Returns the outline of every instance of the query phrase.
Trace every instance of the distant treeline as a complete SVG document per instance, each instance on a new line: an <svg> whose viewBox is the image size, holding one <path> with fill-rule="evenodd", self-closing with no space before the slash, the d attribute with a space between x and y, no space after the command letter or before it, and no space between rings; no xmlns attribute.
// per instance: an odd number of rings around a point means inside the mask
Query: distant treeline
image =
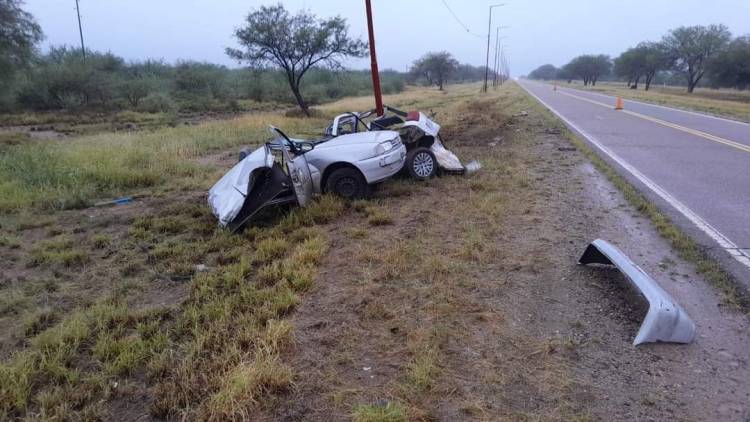
<svg viewBox="0 0 750 422"><path fill-rule="evenodd" d="M576 57L560 68L550 64L543 65L533 71L528 75L530 79L551 80L582 80L585 85L595 85L598 80L617 80L626 82L633 89L637 89L640 82L644 83L644 89L648 90L652 83L667 83L687 87L688 92L692 92L696 86L707 86L715 88L725 87L743 90L750 87L750 35L733 38L727 27L723 25L680 27L670 31L658 42L643 42L627 50L613 60L608 55L584 55Z"/></svg>
<svg viewBox="0 0 750 422"><path fill-rule="evenodd" d="M37 57L26 71L17 73L11 82L0 91L0 109L7 111L34 110L65 110L89 108L104 109L129 109L147 112L174 111L237 111L242 109L241 100L295 104L282 71L274 70L231 69L224 66L209 63L185 61L171 64L156 60L128 63L122 58L110 53L101 53L87 50L85 60L80 49L54 47L46 54ZM372 92L371 78L368 71L311 69L303 88L311 104L318 104L346 96L363 95ZM404 89L405 74L387 70L381 73L382 88L385 93L396 93Z"/></svg>
<svg viewBox="0 0 750 422"><path fill-rule="evenodd" d="M231 69L224 66L202 62L185 61L169 64L159 60L150 60L129 63L112 53L104 53L87 50L85 60L80 49L65 47L53 47L45 54L37 56L26 71L17 73L0 91L0 111L35 111L92 109L99 110L121 110L125 109L148 112L191 111L242 111L246 100L293 105L295 100L282 71L270 69ZM367 95L372 93L371 75L368 70L335 70L321 69L310 69L302 89L311 106L347 96ZM426 80L413 73L403 73L391 70L385 70L380 73L383 94L400 93L406 84L428 84ZM484 77L484 68L460 64L450 78L452 82L478 81Z"/></svg>

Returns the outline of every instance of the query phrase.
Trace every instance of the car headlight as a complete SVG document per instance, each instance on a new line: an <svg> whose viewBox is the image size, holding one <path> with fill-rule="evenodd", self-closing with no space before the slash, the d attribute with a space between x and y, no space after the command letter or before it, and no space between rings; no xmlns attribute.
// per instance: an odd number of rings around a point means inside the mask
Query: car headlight
<svg viewBox="0 0 750 422"><path fill-rule="evenodd" d="M378 144L375 148L375 151L376 155L381 155L386 153L394 148L394 143L393 139L388 141L382 142Z"/></svg>

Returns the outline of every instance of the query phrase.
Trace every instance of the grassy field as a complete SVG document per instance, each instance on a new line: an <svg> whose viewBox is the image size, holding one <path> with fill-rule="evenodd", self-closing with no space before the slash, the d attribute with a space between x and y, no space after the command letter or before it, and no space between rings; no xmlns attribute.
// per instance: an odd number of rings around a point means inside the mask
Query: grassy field
<svg viewBox="0 0 750 422"><path fill-rule="evenodd" d="M277 217L269 226L250 229L238 237L219 230L204 201L206 189L233 163L238 145L257 145L269 138L266 125L273 124L296 136L318 136L327 122L327 118L301 119L277 113L261 113L224 121L162 129L151 132L105 133L57 141L26 140L5 145L0 152L0 246L4 270L0 282L0 320L3 326L0 371L0 414L3 419L37 416L43 419L102 420L125 405L124 399L148 393L134 413L119 414L124 420L150 412L153 416L213 420L248 417L247 410L264 395L290 387L293 375L279 355L291 342L292 328L284 319L315 280L318 264L328 247L327 235L318 227L331 222L348 207L337 199L326 197L311 207ZM448 95L434 90L416 89L386 99L395 106L427 109L476 92L477 86L465 86ZM138 196L135 207L79 210L100 199L124 194ZM330 116L344 110L371 108L368 98L354 98L327 105L319 114ZM367 215L373 226L389 224L388 217L374 209Z"/></svg>
<svg viewBox="0 0 750 422"><path fill-rule="evenodd" d="M692 94L688 94L684 87L652 85L649 91L643 91L643 85L639 85L639 90L630 90L624 83L602 82L593 87L585 87L580 83L568 84L559 80L558 84L572 88L594 91L640 101L700 112L747 122L750 122L750 91L741 91L730 89L720 89L698 88Z"/></svg>
<svg viewBox="0 0 750 422"><path fill-rule="evenodd" d="M280 112L260 112L227 121L217 121L195 126L168 127L147 132L102 133L55 142L28 139L28 142L19 142L18 136L3 138L7 145L0 145L3 153L0 157L0 212L15 213L31 207L37 209L63 209L84 207L99 199L130 193L140 193L141 188L151 190L157 187L173 189L197 184L199 180L205 180L211 169L196 162L196 158L242 145L255 145L268 138L267 125L274 125L301 136L319 137L331 113L351 107L365 109L372 106L365 100L345 100L325 106L323 116L316 119L286 117ZM421 97L426 90L414 89L398 98L406 105Z"/></svg>

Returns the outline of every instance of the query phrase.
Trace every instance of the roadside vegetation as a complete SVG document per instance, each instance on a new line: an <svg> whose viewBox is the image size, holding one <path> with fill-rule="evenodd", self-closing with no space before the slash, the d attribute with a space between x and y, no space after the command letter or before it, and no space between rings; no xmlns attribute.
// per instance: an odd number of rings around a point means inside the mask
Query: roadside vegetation
<svg viewBox="0 0 750 422"><path fill-rule="evenodd" d="M615 95L631 99L695 111L750 122L750 95L745 90L750 84L750 72L746 66L750 57L750 36L733 37L724 25L702 26L680 27L670 31L658 42L643 42L625 51L613 60L605 55L585 55L574 58L567 64L559 68L551 64L542 65L529 74L529 78L564 84L571 87L581 88L577 81L583 81L583 88Z"/></svg>
<svg viewBox="0 0 750 422"><path fill-rule="evenodd" d="M76 134L158 128L209 119L229 114L280 110L297 105L305 115L309 115L309 108L345 97L358 96L372 92L372 83L369 70L349 70L342 66L343 60L350 57L361 57L367 53L367 43L349 36L346 21L340 17L320 19L304 10L292 15L281 5L257 8L248 15L243 26L234 32L241 49L228 48L227 54L248 68L233 68L205 62L181 61L172 64L160 60L126 61L112 52L87 51L63 45L51 47L43 54L35 48L43 38L42 29L30 14L23 11L21 0L9 0L0 4L0 13L8 18L8 38L14 41L0 46L0 127L16 131L31 127L32 131L52 134ZM387 94L402 92L406 84L432 85L435 66L430 66L429 74L425 67L405 73L387 69L380 72L382 93ZM440 71L440 83L476 81L484 77L484 68L453 63ZM284 48L290 40L316 39L303 49L291 50Z"/></svg>
<svg viewBox="0 0 750 422"><path fill-rule="evenodd" d="M622 53L613 60L608 55L584 55L573 58L570 62L558 68L551 64L542 65L529 74L529 78L540 80L583 81L584 87L595 86L598 81L623 81L629 89L638 90L640 82L644 91L649 91L652 85L682 86L691 95L698 87L729 88L743 91L750 85L750 71L746 65L750 56L750 36L739 36L734 38L726 26L713 24L706 26L685 26L676 28L670 31L658 42L642 42Z"/></svg>

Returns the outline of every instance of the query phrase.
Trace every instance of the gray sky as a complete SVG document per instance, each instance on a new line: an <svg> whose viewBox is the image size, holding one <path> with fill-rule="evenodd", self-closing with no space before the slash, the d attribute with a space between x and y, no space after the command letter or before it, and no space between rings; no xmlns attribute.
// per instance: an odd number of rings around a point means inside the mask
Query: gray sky
<svg viewBox="0 0 750 422"><path fill-rule="evenodd" d="M445 0L462 22L481 38L467 33L450 13L441 0L373 0L377 50L380 67L402 70L426 51L448 50L461 61L477 65L484 64L486 44L488 5L504 1L505 6L495 9L492 25L509 25L501 34L509 37L505 41L513 75L524 74L543 63L563 64L576 55L586 53L605 53L613 56L643 40L658 40L668 29L683 25L725 23L735 35L750 34L750 1L746 0L525 0ZM87 49L115 52L129 60L160 58L170 62L180 59L202 60L236 66L224 53L224 47L236 45L231 34L252 8L277 1L220 0L80 0ZM46 35L45 45L79 44L74 0L26 0L25 8L37 18ZM351 34L367 39L364 0L282 0L283 5L293 12L305 7L322 18L338 14L348 19ZM351 60L346 65L356 68L368 68L369 60Z"/></svg>

